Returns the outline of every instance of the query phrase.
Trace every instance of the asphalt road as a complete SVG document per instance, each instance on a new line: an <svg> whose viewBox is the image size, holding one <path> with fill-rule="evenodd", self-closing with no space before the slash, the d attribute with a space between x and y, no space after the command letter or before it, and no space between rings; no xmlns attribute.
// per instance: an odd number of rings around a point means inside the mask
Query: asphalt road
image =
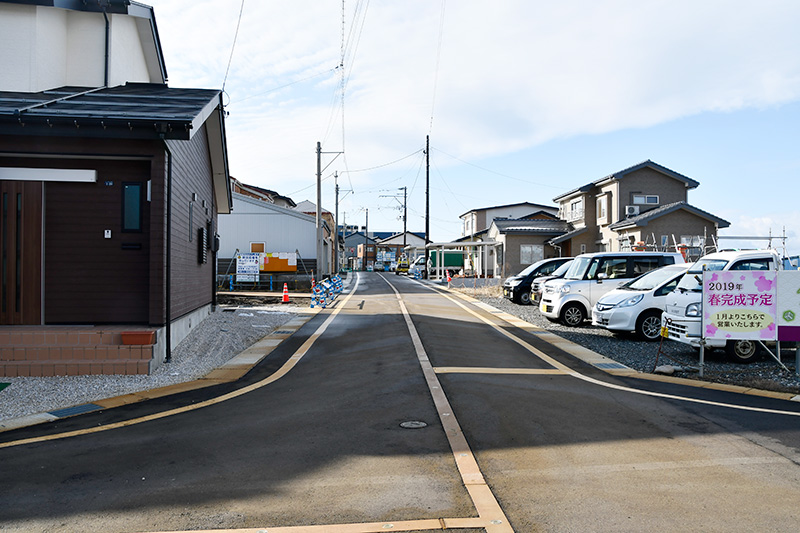
<svg viewBox="0 0 800 533"><path fill-rule="evenodd" d="M166 531L252 528L272 532L430 531L445 528L461 531L796 531L800 518L800 405L794 402L606 374L543 340L548 337L510 325L501 315L458 296L444 294L400 275L363 273L354 292L311 320L237 383L144 402L0 434L0 531ZM405 429L403 422L424 422L426 427Z"/></svg>

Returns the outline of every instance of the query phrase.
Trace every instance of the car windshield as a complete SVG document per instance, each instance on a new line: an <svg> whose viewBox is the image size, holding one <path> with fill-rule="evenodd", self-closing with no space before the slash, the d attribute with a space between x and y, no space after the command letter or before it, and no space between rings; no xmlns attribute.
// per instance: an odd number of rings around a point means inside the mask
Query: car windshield
<svg viewBox="0 0 800 533"><path fill-rule="evenodd" d="M730 261L722 259L700 259L691 266L686 274L677 285L677 289L680 290L695 292L702 292L702 274L703 270L716 271L722 271Z"/></svg>
<svg viewBox="0 0 800 533"><path fill-rule="evenodd" d="M583 279L593 260L591 257L577 257L571 264L564 277L566 279L571 279L578 280Z"/></svg>
<svg viewBox="0 0 800 533"><path fill-rule="evenodd" d="M666 267L650 271L621 286L620 288L635 291L649 291L674 278L683 269Z"/></svg>
<svg viewBox="0 0 800 533"><path fill-rule="evenodd" d="M541 266L545 261L537 261L527 267L518 274L517 273L517 277L524 277L530 274L535 270Z"/></svg>
<svg viewBox="0 0 800 533"><path fill-rule="evenodd" d="M556 278L563 277L570 267L574 260L570 260L558 267L551 275L551 276Z"/></svg>

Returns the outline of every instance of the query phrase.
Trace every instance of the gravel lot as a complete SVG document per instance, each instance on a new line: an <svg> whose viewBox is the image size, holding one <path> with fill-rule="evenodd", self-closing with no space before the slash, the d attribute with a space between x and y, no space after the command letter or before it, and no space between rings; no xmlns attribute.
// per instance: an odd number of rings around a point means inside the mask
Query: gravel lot
<svg viewBox="0 0 800 533"><path fill-rule="evenodd" d="M0 378L0 382L11 384L0 392L0 421L41 413L134 392L138 392L193 380L203 376L226 362L260 339L292 319L296 314L309 311L307 306L287 305L280 304L254 307L219 307L191 332L172 353L172 362L164 364L151 375L80 376Z"/></svg>
<svg viewBox="0 0 800 533"><path fill-rule="evenodd" d="M628 335L617 336L602 328L592 326L586 321L584 327L571 328L551 322L541 315L536 306L524 306L515 304L504 298L493 295L491 289L460 289L465 293L499 309L587 348L641 372L652 373L655 367L657 355L659 365L670 365L685 368L674 376L700 380L695 370L699 363L697 350L675 341L665 340L661 346L662 355L658 355L660 342L645 342ZM739 385L773 391L800 393L800 381L795 374L795 349L782 346L781 361L789 368L790 372L784 370L766 354L760 361L746 365L727 362L722 351L706 352L704 374L704 381Z"/></svg>

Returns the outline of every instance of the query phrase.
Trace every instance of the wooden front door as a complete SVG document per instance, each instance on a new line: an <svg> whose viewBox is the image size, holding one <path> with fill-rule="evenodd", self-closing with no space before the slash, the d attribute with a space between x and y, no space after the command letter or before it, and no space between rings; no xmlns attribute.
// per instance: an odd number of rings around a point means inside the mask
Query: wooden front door
<svg viewBox="0 0 800 533"><path fill-rule="evenodd" d="M0 181L0 325L41 325L42 277L42 182Z"/></svg>

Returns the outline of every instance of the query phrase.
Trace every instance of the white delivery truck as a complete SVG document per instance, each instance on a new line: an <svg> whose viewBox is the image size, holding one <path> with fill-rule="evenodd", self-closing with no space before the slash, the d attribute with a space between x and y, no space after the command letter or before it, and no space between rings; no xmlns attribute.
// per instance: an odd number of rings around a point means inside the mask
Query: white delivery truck
<svg viewBox="0 0 800 533"><path fill-rule="evenodd" d="M702 288L703 270L718 271L741 270L783 270L783 263L777 251L772 249L763 250L731 251L715 252L702 257L690 267L687 273L681 280L674 291L667 296L664 313L662 315L662 328L666 328L667 338L699 348L701 344L702 318ZM706 349L724 348L729 358L733 361L743 363L751 362L758 357L758 342L754 340L736 340L706 339L705 344Z"/></svg>

